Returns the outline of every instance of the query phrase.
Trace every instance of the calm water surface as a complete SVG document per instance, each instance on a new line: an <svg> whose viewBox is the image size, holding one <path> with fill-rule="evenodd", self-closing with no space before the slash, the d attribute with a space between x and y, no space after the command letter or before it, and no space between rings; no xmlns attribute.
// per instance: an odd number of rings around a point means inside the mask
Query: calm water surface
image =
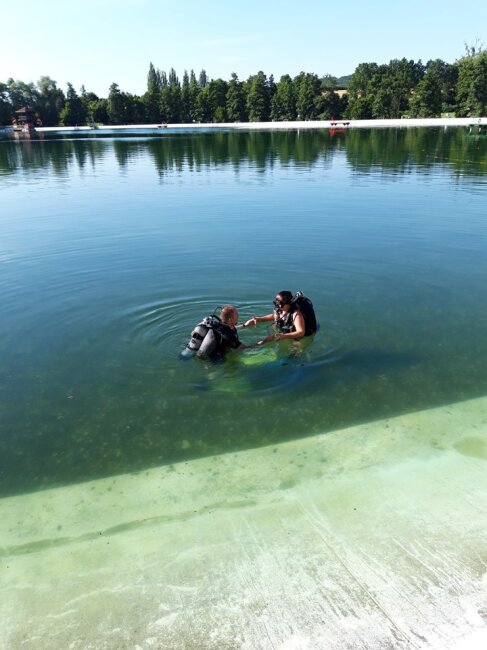
<svg viewBox="0 0 487 650"><path fill-rule="evenodd" d="M13 494L213 454L263 445L485 394L487 390L487 141L469 137L462 129L353 131L332 137L327 132L169 133L158 138L47 140L40 142L0 142L0 495ZM271 300L280 289L302 290L313 299L322 328L301 350L278 345L231 358L217 367L198 361L182 362L177 358L194 325L218 305L233 301L244 319L271 311ZM268 331L264 328L242 332L244 343L258 339Z"/></svg>

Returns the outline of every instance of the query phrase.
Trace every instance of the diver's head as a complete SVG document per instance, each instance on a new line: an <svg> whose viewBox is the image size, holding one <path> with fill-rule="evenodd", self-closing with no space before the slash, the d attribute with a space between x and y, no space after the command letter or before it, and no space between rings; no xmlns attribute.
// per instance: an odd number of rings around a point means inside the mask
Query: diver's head
<svg viewBox="0 0 487 650"><path fill-rule="evenodd" d="M221 308L221 321L225 324L227 324L231 326L235 326L238 322L239 316L237 309L232 305L226 305Z"/></svg>
<svg viewBox="0 0 487 650"><path fill-rule="evenodd" d="M292 301L292 293L289 291L280 291L276 296L273 302L275 308L279 311L289 311L291 307Z"/></svg>

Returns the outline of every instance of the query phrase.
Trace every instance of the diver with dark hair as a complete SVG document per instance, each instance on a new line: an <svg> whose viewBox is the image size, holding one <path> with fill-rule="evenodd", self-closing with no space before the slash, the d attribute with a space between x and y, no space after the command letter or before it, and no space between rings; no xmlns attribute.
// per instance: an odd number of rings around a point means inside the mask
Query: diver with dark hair
<svg viewBox="0 0 487 650"><path fill-rule="evenodd" d="M231 349L242 349L247 347L239 340L237 328L239 314L236 308L232 305L226 305L220 308L220 318L214 313L206 318L196 326L191 335L191 338L180 356L182 358L190 358L194 356L201 358L213 360L223 359L226 353Z"/></svg>
<svg viewBox="0 0 487 650"><path fill-rule="evenodd" d="M280 291L276 296L273 302L275 310L271 313L263 316L255 316L244 323L244 327L251 327L261 322L273 322L278 333L270 335L259 341L256 345L262 345L272 341L281 340L297 340L315 333L318 328L314 311L311 301L300 292L293 295L290 291Z"/></svg>

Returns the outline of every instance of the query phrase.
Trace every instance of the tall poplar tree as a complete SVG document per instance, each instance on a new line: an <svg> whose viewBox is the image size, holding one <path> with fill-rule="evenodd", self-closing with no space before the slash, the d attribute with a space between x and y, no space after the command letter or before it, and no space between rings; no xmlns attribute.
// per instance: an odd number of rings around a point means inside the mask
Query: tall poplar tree
<svg viewBox="0 0 487 650"><path fill-rule="evenodd" d="M160 96L160 110L163 121L169 123L179 123L181 118L181 92L180 83L175 70L171 68L166 85L162 88Z"/></svg>
<svg viewBox="0 0 487 650"><path fill-rule="evenodd" d="M200 92L200 88L193 69L190 71L189 90L189 98L190 118L191 122L198 122L198 99Z"/></svg>
<svg viewBox="0 0 487 650"><path fill-rule="evenodd" d="M182 123L190 123L192 119L191 116L191 101L190 86L189 75L185 69L183 77L181 88L181 115L180 115Z"/></svg>
<svg viewBox="0 0 487 650"><path fill-rule="evenodd" d="M147 77L147 90L143 98L145 108L146 118L148 123L160 123L160 103L161 81L161 75L160 71L156 70L151 61Z"/></svg>
<svg viewBox="0 0 487 650"><path fill-rule="evenodd" d="M208 83L208 79L206 71L203 69L202 69L199 76L199 87L202 89L206 87Z"/></svg>
<svg viewBox="0 0 487 650"><path fill-rule="evenodd" d="M150 64L147 79L147 91L149 92L156 93L160 92L161 88L161 74L159 70L156 70L151 61Z"/></svg>

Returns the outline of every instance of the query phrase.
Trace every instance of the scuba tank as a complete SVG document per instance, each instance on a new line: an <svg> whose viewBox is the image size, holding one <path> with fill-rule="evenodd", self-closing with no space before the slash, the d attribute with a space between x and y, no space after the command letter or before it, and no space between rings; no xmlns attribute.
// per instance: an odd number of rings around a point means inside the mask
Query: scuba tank
<svg viewBox="0 0 487 650"><path fill-rule="evenodd" d="M210 356L215 350L220 341L215 331L215 327L221 324L221 321L214 312L213 314L204 318L193 330L189 340L184 349L180 354L180 359L187 359L191 358L195 355L199 357L205 357Z"/></svg>
<svg viewBox="0 0 487 650"><path fill-rule="evenodd" d="M190 340L189 340L185 348L193 352L197 352L199 350L204 339L209 330L209 325L206 321L209 319L205 319L195 327L191 334Z"/></svg>
<svg viewBox="0 0 487 650"><path fill-rule="evenodd" d="M206 335L201 343L197 352L196 351L196 356L200 358L211 358L216 351L221 341L221 337L211 326L208 330Z"/></svg>
<svg viewBox="0 0 487 650"><path fill-rule="evenodd" d="M291 305L301 311L305 322L305 336L311 335L317 332L319 328L319 325L317 321L313 305L310 299L305 296L302 291L298 291L293 295Z"/></svg>

